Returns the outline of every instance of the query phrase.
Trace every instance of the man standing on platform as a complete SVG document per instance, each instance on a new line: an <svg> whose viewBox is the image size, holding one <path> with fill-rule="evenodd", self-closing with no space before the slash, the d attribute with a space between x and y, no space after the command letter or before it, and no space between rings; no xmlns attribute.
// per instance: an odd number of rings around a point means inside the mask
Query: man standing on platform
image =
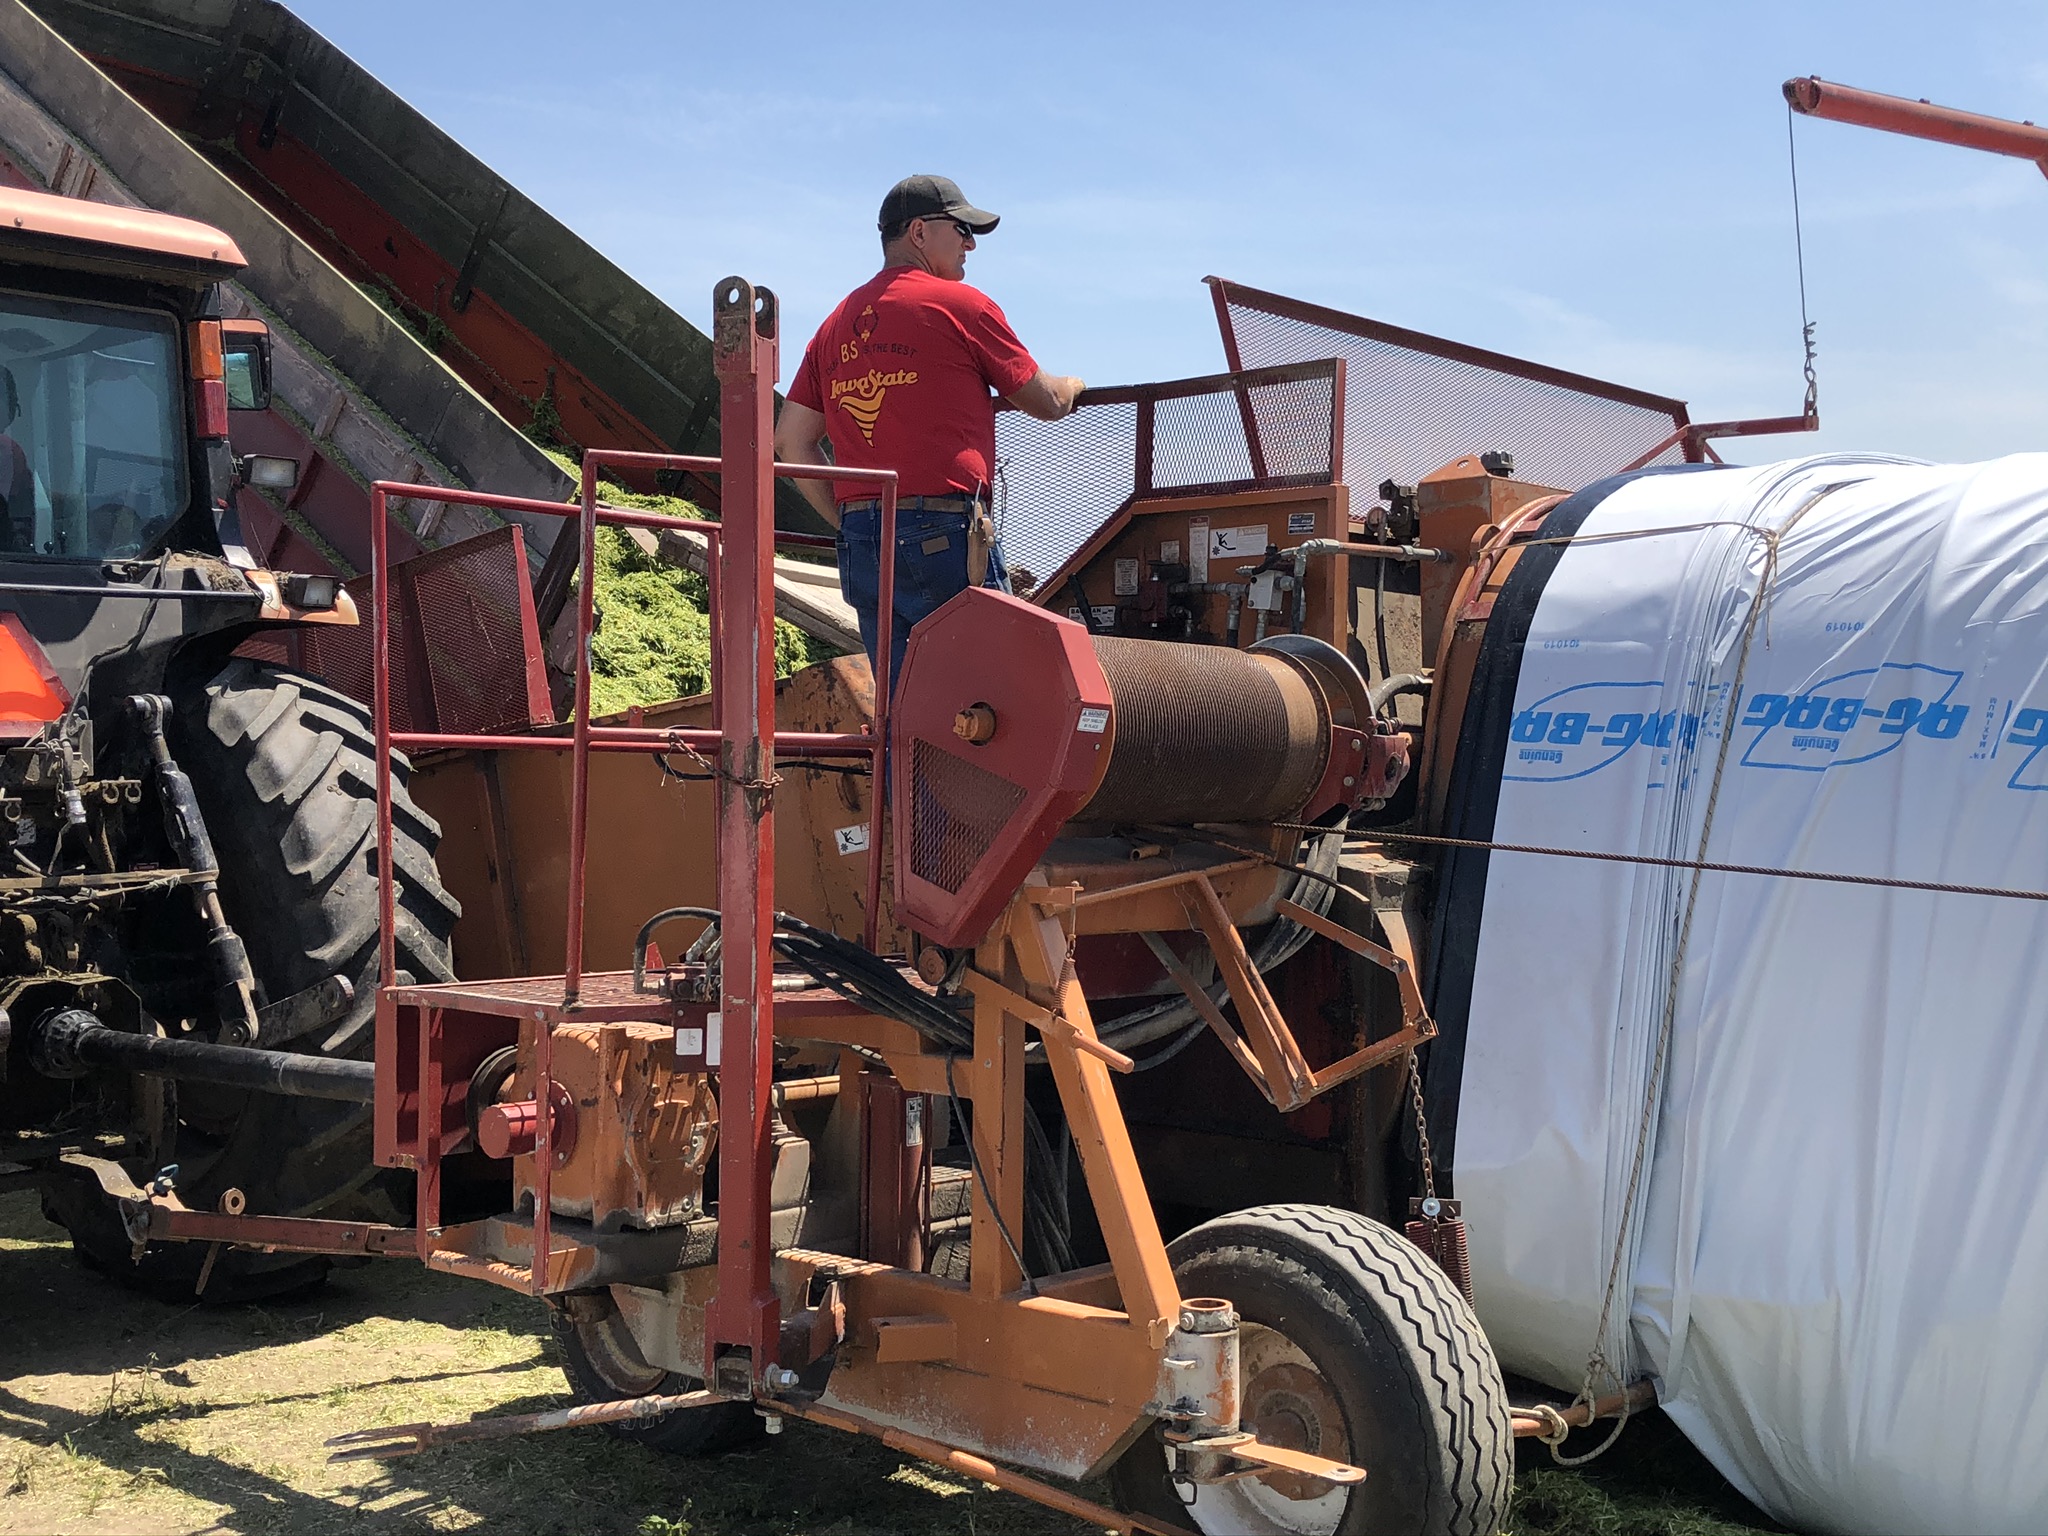
<svg viewBox="0 0 2048 1536"><path fill-rule="evenodd" d="M885 196L879 217L884 266L829 315L808 347L776 424L778 461L897 471L899 489L889 684L900 676L906 640L913 625L969 585L1008 586L987 508L994 455L994 398L999 396L1042 421L1068 415L1084 385L1078 378L1048 375L1036 364L991 298L964 282L966 256L999 218L968 203L953 180L922 174L901 181ZM841 591L856 611L871 666L877 659L881 505L869 483L801 480L798 488L837 531Z"/></svg>

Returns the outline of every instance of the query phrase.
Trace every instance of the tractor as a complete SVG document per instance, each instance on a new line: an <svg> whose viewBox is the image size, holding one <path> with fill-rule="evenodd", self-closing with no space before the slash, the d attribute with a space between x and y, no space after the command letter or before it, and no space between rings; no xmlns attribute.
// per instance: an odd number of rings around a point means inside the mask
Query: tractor
<svg viewBox="0 0 2048 1536"><path fill-rule="evenodd" d="M325 1260L164 1245L131 1262L132 1242L102 1184L112 1168L150 1179L174 1165L186 1194L304 1215L397 1216L369 1156L369 1062L378 922L371 723L362 704L311 677L238 650L279 626L353 626L355 605L336 577L260 569L243 544L236 504L243 490L288 492L298 469L291 459L234 454L232 419L268 406L271 349L263 321L224 319L220 285L245 264L233 240L215 228L168 214L7 189L0 196L0 818L11 856L0 885L0 1181L36 1187L85 1260L130 1283L218 1300L272 1294L317 1280ZM403 965L413 976L447 978L456 905L434 873L437 826L410 803L399 763L395 844Z"/></svg>

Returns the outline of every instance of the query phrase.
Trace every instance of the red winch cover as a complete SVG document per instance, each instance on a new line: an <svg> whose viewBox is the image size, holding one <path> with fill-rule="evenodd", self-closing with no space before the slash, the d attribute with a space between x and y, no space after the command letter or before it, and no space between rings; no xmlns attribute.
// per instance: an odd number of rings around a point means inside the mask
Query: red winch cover
<svg viewBox="0 0 2048 1536"><path fill-rule="evenodd" d="M983 936L1062 826L1088 801L1108 763L1115 734L1110 687L1083 626L991 589L971 589L956 596L920 625L910 639L901 683L892 708L890 784L899 833L894 842L898 915L916 930L943 946L972 944ZM973 743L956 732L956 722L978 705L993 713L993 733Z"/></svg>

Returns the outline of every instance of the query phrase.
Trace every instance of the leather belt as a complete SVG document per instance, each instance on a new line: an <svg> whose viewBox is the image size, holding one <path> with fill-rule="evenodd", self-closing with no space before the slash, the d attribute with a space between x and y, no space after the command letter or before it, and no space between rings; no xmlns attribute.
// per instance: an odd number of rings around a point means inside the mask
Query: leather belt
<svg viewBox="0 0 2048 1536"><path fill-rule="evenodd" d="M981 504L977 499L960 493L940 496L922 496L900 497L897 502L897 511L928 511L947 512L965 515ZM881 503L877 497L838 503L841 514L858 511L879 511Z"/></svg>

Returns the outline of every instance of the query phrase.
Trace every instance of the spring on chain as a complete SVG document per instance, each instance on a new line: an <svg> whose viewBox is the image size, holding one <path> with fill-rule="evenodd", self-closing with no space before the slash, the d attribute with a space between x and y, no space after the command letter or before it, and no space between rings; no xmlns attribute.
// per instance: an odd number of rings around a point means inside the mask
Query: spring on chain
<svg viewBox="0 0 2048 1536"><path fill-rule="evenodd" d="M1466 1225L1458 1214L1458 1201L1417 1198L1410 1201L1411 1218L1404 1226L1405 1236L1444 1271L1470 1305L1474 1301Z"/></svg>

